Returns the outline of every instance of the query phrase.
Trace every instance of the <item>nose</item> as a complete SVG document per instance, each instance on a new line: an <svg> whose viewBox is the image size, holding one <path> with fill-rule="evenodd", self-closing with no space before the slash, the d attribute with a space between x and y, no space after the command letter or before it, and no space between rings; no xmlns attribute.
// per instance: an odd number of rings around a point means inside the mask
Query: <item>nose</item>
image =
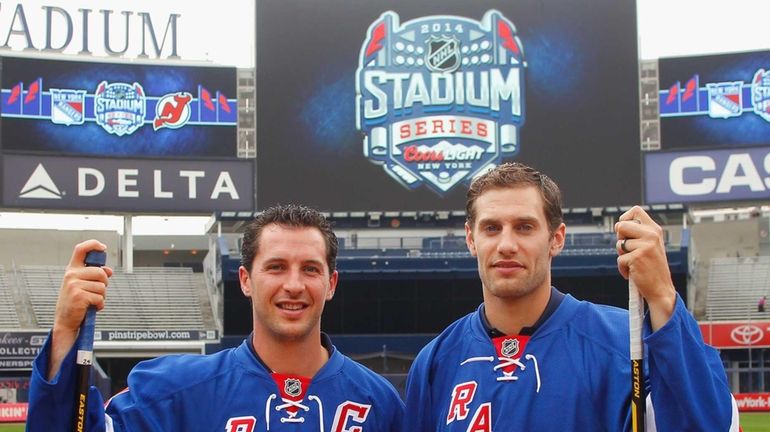
<svg viewBox="0 0 770 432"><path fill-rule="evenodd" d="M295 269L287 273L287 278L284 282L283 289L290 293L292 295L297 295L304 290L305 286L302 280L301 273L299 269Z"/></svg>
<svg viewBox="0 0 770 432"><path fill-rule="evenodd" d="M508 228L504 228L499 237L499 241L497 247L497 253L503 256L508 256L516 253L518 249L518 244L517 239L515 234L512 230Z"/></svg>

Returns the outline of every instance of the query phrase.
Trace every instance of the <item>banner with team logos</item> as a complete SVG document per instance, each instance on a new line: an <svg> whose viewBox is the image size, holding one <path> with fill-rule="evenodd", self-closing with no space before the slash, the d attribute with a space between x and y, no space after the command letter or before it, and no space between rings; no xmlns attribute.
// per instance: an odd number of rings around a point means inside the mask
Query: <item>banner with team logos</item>
<svg viewBox="0 0 770 432"><path fill-rule="evenodd" d="M770 146L770 50L739 53L659 59L659 107L661 123L661 147L665 150L688 148L725 148L739 146Z"/></svg>
<svg viewBox="0 0 770 432"><path fill-rule="evenodd" d="M361 0L354 5L344 0L258 0L257 5L258 180L258 208L278 202L303 202L325 210L447 210L464 208L464 196L471 179L506 161L519 161L535 166L561 183L567 207L631 204L640 202L641 188L636 20L634 3L608 0L512 2L503 0L426 2Z"/></svg>
<svg viewBox="0 0 770 432"><path fill-rule="evenodd" d="M2 117L2 148L4 153L22 151L74 155L206 158L236 158L237 89L235 68L156 65L129 63L106 63L3 57L0 102Z"/></svg>

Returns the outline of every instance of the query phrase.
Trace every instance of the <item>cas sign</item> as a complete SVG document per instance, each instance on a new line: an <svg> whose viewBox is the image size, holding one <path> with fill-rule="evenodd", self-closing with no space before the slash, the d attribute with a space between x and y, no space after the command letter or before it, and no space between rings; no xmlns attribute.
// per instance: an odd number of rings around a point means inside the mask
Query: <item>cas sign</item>
<svg viewBox="0 0 770 432"><path fill-rule="evenodd" d="M756 147L758 148L729 149L706 151L650 153L645 155L645 180L646 202L651 204L660 203L676 203L722 201L763 200L770 197L770 147Z"/></svg>

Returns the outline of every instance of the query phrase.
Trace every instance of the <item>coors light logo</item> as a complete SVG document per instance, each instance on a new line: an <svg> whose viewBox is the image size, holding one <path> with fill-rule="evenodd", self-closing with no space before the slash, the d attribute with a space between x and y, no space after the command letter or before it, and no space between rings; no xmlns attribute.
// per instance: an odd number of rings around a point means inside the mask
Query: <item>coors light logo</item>
<svg viewBox="0 0 770 432"><path fill-rule="evenodd" d="M424 183L442 195L462 181L469 181L500 163L504 155L510 157L519 151L519 130L524 121L524 61L522 45L516 34L515 26L498 11L490 10L478 21L456 16L430 16L409 21L401 25L397 13L387 11L371 25L361 50L356 79L357 98L356 102L357 126L364 134L364 155L374 163L382 165L386 172L406 187L413 189Z"/></svg>

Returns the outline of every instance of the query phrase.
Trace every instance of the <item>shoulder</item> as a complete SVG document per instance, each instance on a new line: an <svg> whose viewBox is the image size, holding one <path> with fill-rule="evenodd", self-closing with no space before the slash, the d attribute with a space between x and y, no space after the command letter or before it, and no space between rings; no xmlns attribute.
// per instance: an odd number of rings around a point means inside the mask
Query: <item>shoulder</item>
<svg viewBox="0 0 770 432"><path fill-rule="evenodd" d="M628 348L629 327L627 311L618 307L597 304L585 301L578 301L569 296L571 301L576 303L574 316L567 325L568 332L581 339L586 343L602 349L625 355Z"/></svg>
<svg viewBox="0 0 770 432"><path fill-rule="evenodd" d="M342 354L339 355L343 357L343 363L341 369L341 373L357 387L372 395L376 395L380 398L401 400L399 395L392 383L380 375L365 366Z"/></svg>
<svg viewBox="0 0 770 432"><path fill-rule="evenodd" d="M457 320L451 324L421 349L416 358L414 364L419 365L428 365L436 362L446 355L460 351L462 346L469 344L475 344L482 341L474 328L474 320L478 319L478 309Z"/></svg>
<svg viewBox="0 0 770 432"><path fill-rule="evenodd" d="M141 362L131 371L128 377L128 386L131 392L145 401L160 400L188 388L204 385L226 374L238 373L242 369L237 367L233 349L227 349L214 354L206 355L185 354L181 355L168 355Z"/></svg>

